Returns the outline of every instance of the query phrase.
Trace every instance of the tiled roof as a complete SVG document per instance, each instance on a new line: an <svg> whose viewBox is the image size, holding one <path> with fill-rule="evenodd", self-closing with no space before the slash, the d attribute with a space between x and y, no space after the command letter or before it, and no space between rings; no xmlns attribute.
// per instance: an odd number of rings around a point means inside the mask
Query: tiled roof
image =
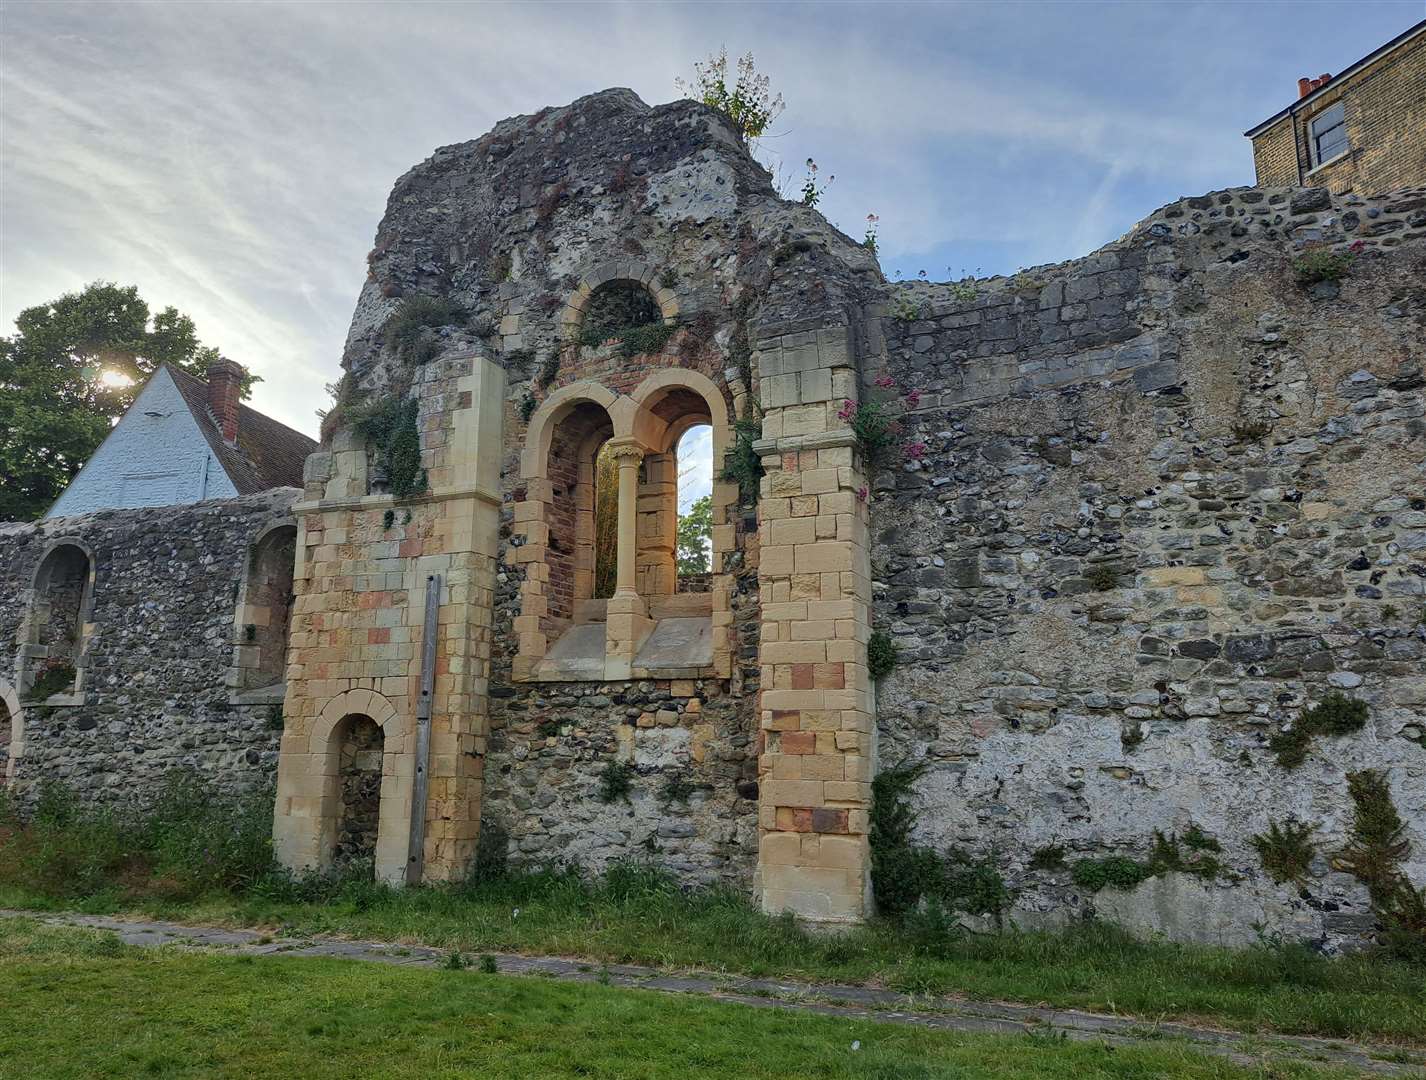
<svg viewBox="0 0 1426 1080"><path fill-rule="evenodd" d="M185 371L165 365L223 469L241 496L277 487L303 487L303 467L306 457L319 447L315 440L245 405L239 404L237 446L227 444L209 408L208 384Z"/></svg>

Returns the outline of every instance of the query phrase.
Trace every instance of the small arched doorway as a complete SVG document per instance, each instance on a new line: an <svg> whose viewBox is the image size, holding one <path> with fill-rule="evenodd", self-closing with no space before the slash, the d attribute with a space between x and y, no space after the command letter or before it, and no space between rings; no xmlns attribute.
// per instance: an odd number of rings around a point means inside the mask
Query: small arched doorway
<svg viewBox="0 0 1426 1080"><path fill-rule="evenodd" d="M82 688L86 637L93 600L94 564L89 552L76 541L59 541L54 544L37 567L33 584L32 601L25 635L22 694L29 700L45 700L57 694L77 692Z"/></svg>
<svg viewBox="0 0 1426 1080"><path fill-rule="evenodd" d="M336 836L332 858L338 867L368 866L374 868L380 825L384 754L384 731L370 716L354 713L343 717L334 730L333 739L337 743L339 804L337 810Z"/></svg>

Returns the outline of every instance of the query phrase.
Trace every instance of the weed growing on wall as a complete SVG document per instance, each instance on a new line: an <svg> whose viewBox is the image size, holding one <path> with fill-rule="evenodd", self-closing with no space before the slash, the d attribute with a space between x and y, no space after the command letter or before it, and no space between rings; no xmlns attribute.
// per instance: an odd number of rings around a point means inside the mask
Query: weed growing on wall
<svg viewBox="0 0 1426 1080"><path fill-rule="evenodd" d="M878 246L877 233L879 222L879 216L873 212L866 215L866 229L862 245L874 255L878 254Z"/></svg>
<svg viewBox="0 0 1426 1080"><path fill-rule="evenodd" d="M1365 245L1359 239L1346 250L1336 251L1325 245L1310 246L1292 261L1293 272L1299 284L1307 286L1324 281L1335 281L1345 277Z"/></svg>
<svg viewBox="0 0 1426 1080"><path fill-rule="evenodd" d="M379 462L386 474L391 492L400 499L424 493L427 487L426 474L420 463L420 439L417 425L419 408L417 400L403 397L390 397L360 409L352 409L348 418L353 429L377 449Z"/></svg>
<svg viewBox="0 0 1426 1080"><path fill-rule="evenodd" d="M758 495L760 483L764 473L761 457L754 446L754 442L761 437L761 424L750 416L735 421L732 443L725 455L723 468L720 474L721 480L738 484L741 504L748 505L755 503Z"/></svg>
<svg viewBox="0 0 1426 1080"><path fill-rule="evenodd" d="M870 465L885 467L907 460L921 460L927 447L922 441L901 441L905 428L903 417L907 410L915 409L920 403L920 390L913 389L898 396L896 382L887 374L875 379L874 388L861 403L845 399L836 417L849 426L865 459Z"/></svg>
<svg viewBox="0 0 1426 1080"><path fill-rule="evenodd" d="M433 359L439 350L439 340L434 330L439 327L462 324L467 314L457 305L445 298L422 296L413 296L402 301L396 313L388 319L382 330L384 343L398 358L407 363L421 364Z"/></svg>
<svg viewBox="0 0 1426 1080"><path fill-rule="evenodd" d="M867 658L869 674L873 680L879 680L889 675L896 665L898 658L898 649L894 641L886 632L878 630L871 633L867 647Z"/></svg>
<svg viewBox="0 0 1426 1080"><path fill-rule="evenodd" d="M1268 832L1253 835L1249 841L1257 851L1263 868L1275 883L1304 882L1315 852L1315 846L1312 841L1313 825L1298 822L1290 818L1281 824L1270 819Z"/></svg>
<svg viewBox="0 0 1426 1080"><path fill-rule="evenodd" d="M1355 732L1363 728L1370 714L1366 703L1334 690L1317 704L1305 710L1291 729L1275 733L1269 740L1269 748L1283 768L1294 769L1305 761L1314 739L1319 736L1341 736Z"/></svg>
<svg viewBox="0 0 1426 1080"><path fill-rule="evenodd" d="M599 786L596 795L600 802L608 804L618 800L629 802L633 779L636 774L632 766L624 762L610 761L601 773Z"/></svg>
<svg viewBox="0 0 1426 1080"><path fill-rule="evenodd" d="M64 660L53 658L44 661L26 695L26 702L41 703L51 696L68 690L73 686L77 675L74 665Z"/></svg>
<svg viewBox="0 0 1426 1080"><path fill-rule="evenodd" d="M1342 865L1366 886L1373 908L1383 928L1383 943L1395 955L1419 961L1426 960L1426 889L1416 888L1402 870L1402 865L1410 850L1405 824L1396 808L1385 776L1378 769L1348 773L1348 790L1354 806L1354 815L1347 846L1341 854Z"/></svg>
<svg viewBox="0 0 1426 1080"><path fill-rule="evenodd" d="M992 916L998 921L1012 897L991 857L976 859L953 848L944 855L911 841L917 817L910 801L915 782L925 772L925 761L884 769L872 780L873 798L870 820L871 876L878 909L889 917L906 919L925 903L933 918L937 910Z"/></svg>
<svg viewBox="0 0 1426 1080"><path fill-rule="evenodd" d="M1035 870L1048 871L1063 869L1066 864L1066 850L1062 845L1050 844L1038 848L1032 855L1030 862L1030 867Z"/></svg>
<svg viewBox="0 0 1426 1080"><path fill-rule="evenodd" d="M1117 855L1076 861L1071 868L1071 876L1075 883L1087 891L1096 892L1106 887L1122 891L1133 888L1145 880L1169 872L1185 873L1208 879L1216 878L1223 868L1217 854L1221 849L1219 842L1194 825L1180 837L1175 834L1166 835L1156 830L1153 834L1149 859L1141 861L1127 856Z"/></svg>
<svg viewBox="0 0 1426 1080"><path fill-rule="evenodd" d="M782 94L772 94L770 76L757 72L752 51L735 61L735 70L730 77L727 49L721 49L707 60L694 63L694 77L690 82L678 77L675 81L676 88L683 94L721 112L728 117L747 143L751 143L764 134L771 123L783 111L785 104Z"/></svg>
<svg viewBox="0 0 1426 1080"><path fill-rule="evenodd" d="M801 190L801 200L804 205L815 208L828 187L835 181L835 175L830 175L825 183L819 185L817 176L818 167L814 159L809 157L806 161L806 171L804 180Z"/></svg>

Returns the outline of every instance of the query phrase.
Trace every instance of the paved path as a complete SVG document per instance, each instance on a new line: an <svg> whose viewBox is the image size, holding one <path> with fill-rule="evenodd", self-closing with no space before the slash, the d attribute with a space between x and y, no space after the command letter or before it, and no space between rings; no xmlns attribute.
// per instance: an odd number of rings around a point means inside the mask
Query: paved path
<svg viewBox="0 0 1426 1080"><path fill-rule="evenodd" d="M709 975L675 975L633 965L598 966L588 961L498 953L465 955L472 966L484 955L492 955L500 974L537 975L573 981L602 982L621 987L697 995L741 1004L959 1032L1042 1035L1123 1045L1178 1040L1203 1053L1226 1057L1245 1065L1260 1065L1268 1059L1289 1060L1379 1075L1426 1078L1426 1053L1409 1052L1416 1065L1386 1060L1397 1048L1299 1036L1275 1035L1254 1036L1178 1023L1153 1022L1071 1010L971 1001L946 996L915 996L866 987ZM176 946L254 955L334 958L428 968L448 963L449 950L318 937L280 938L258 931L74 914L54 914L0 909L0 918L33 918L44 923L112 931L128 944L140 946Z"/></svg>

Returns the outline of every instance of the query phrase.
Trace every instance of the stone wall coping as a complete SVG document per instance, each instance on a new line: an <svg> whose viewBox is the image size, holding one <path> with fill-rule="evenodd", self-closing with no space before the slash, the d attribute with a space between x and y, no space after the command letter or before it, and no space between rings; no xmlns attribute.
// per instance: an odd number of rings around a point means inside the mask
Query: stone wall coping
<svg viewBox="0 0 1426 1080"><path fill-rule="evenodd" d="M801 435L755 440L752 445L755 452L762 456L804 450L829 449L843 447L853 447L857 445L856 436L849 427L833 431Z"/></svg>

